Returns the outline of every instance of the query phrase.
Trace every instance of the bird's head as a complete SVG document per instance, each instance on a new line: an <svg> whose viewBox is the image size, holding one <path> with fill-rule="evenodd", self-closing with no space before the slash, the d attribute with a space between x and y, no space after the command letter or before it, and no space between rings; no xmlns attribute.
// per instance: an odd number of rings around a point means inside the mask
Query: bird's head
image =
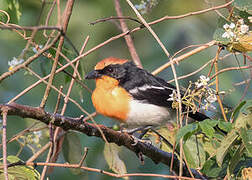
<svg viewBox="0 0 252 180"><path fill-rule="evenodd" d="M130 61L126 59L122 59L111 57L104 59L97 63L93 71L89 72L86 76L85 79L94 79L98 80L101 79L105 80L108 79L109 81L113 81L113 80L119 83L121 81L125 78L128 67L128 65L134 65L133 62Z"/></svg>

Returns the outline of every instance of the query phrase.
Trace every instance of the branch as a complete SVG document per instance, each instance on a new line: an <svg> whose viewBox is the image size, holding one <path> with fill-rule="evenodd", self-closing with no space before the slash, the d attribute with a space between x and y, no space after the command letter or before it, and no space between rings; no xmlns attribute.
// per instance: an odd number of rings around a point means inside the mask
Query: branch
<svg viewBox="0 0 252 180"><path fill-rule="evenodd" d="M7 117L8 111L8 107L4 107L6 108L1 108L3 119L3 123L2 127L3 131L2 140L3 146L2 150L3 148L3 158L4 174L5 180L8 180L8 175L7 160L7 150L6 135L7 134L6 131Z"/></svg>
<svg viewBox="0 0 252 180"><path fill-rule="evenodd" d="M131 37L129 33L128 35L124 36L124 38L128 47L129 51L131 55L132 59L138 67L143 68L141 61L138 55L135 47L134 44L132 37ZM115 9L118 16L123 16L122 10L120 4L119 0L114 0L115 5ZM125 21L123 20L125 19L119 19L120 25L123 33L124 32L128 32L129 30L127 25Z"/></svg>
<svg viewBox="0 0 252 180"><path fill-rule="evenodd" d="M64 32L62 31L61 27L55 26L18 26L14 24L8 24L6 25L0 25L0 29L4 29L2 30L6 29L13 30L13 29L20 30L35 31L44 30L56 30L62 33Z"/></svg>
<svg viewBox="0 0 252 180"><path fill-rule="evenodd" d="M144 173L136 173L122 174L118 174L110 172L95 168L92 168L84 166L80 166L80 164L69 164L63 163L65 164L58 163L54 163L36 162L25 162L19 161L14 163L8 164L8 167L21 166L46 166L55 167L68 168L72 168L81 169L86 171L99 173L104 174L109 176L118 178L129 177L155 177L164 178L175 179L192 180L192 178L188 177L182 177L171 175L160 174ZM200 180L202 179L197 179L193 178L193 180ZM0 167L1 169L1 164Z"/></svg>
<svg viewBox="0 0 252 180"><path fill-rule="evenodd" d="M134 138L128 134L115 131L103 125L98 125L98 127L90 123L83 121L83 118L73 118L51 113L45 111L41 108L22 105L15 103L9 104L0 104L0 113L2 113L5 108L8 108L8 115L13 115L25 118L32 118L38 120L47 124L51 123L53 125L60 127L66 131L73 130L81 132L89 136L94 136L98 137L102 139L102 135L99 129L101 129L108 142L112 142L117 144L119 146L124 146L137 154L141 153L152 159L156 163L162 163L169 166L172 158L172 154L163 151L159 149L148 143L145 143L138 141L136 145ZM177 175L179 171L179 161L175 155L174 159L173 170ZM192 172L196 178L199 178L206 179L195 170L191 169ZM189 177L190 177L189 171L187 169L185 165L183 165L183 175Z"/></svg>
<svg viewBox="0 0 252 180"><path fill-rule="evenodd" d="M138 20L129 16L123 16L119 15L121 16L112 16L105 18L99 19L89 23L90 25L94 25L101 22L104 22L116 19L126 19L134 21L142 25L143 25L142 22L141 22Z"/></svg>

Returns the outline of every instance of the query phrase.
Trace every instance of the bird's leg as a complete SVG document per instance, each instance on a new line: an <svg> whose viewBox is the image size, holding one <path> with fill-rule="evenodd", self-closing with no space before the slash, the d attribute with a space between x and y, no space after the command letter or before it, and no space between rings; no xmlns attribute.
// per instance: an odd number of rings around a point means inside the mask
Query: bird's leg
<svg viewBox="0 0 252 180"><path fill-rule="evenodd" d="M166 145L172 149L173 149L173 145L164 137L158 132L150 125L148 125L146 126L140 127L132 129L125 129L121 131L124 132L125 132L131 135L138 131L141 131L140 135L137 137L133 136L134 140L134 144L132 145L136 145L140 139L140 141L141 141L145 134L150 130L156 134L157 134L159 138L161 138ZM178 153L176 149L175 148L176 153Z"/></svg>
<svg viewBox="0 0 252 180"><path fill-rule="evenodd" d="M152 126L148 125L147 126L139 127L131 129L124 129L120 131L123 132L127 133L131 135L138 131L141 131L146 132L140 137L142 137L146 134L149 129L151 129Z"/></svg>
<svg viewBox="0 0 252 180"><path fill-rule="evenodd" d="M164 137L158 132L154 129L152 128L150 128L151 131L158 135L161 139L162 140L163 140L166 145L172 149L173 149L173 145ZM175 151L178 155L179 153L176 149L175 147Z"/></svg>
<svg viewBox="0 0 252 180"><path fill-rule="evenodd" d="M141 139L142 139L147 132L151 129L153 129L152 126L145 126L142 130L142 131L138 138Z"/></svg>
<svg viewBox="0 0 252 180"><path fill-rule="evenodd" d="M142 140L143 136L147 133L149 129L151 129L152 126L151 125L147 125L147 126L140 127L132 129L125 129L120 132L125 132L131 135L132 135L133 140L134 138L134 143L132 144L133 146L137 144L139 141L143 142L147 142ZM134 137L133 134L138 131L142 131L141 132L139 135L139 136L136 137L135 135Z"/></svg>
<svg viewBox="0 0 252 180"><path fill-rule="evenodd" d="M173 145L163 136L152 127L154 126L148 125L146 126L140 127L128 130L129 131L127 133L131 134L131 135L136 132L138 131L142 131L138 137L134 137L134 145L136 145L139 140L143 140L142 139L146 133L150 130L156 134L156 136L157 134L159 138L161 138L166 145L172 149L173 149ZM178 155L180 153L175 149L175 151Z"/></svg>
<svg viewBox="0 0 252 180"><path fill-rule="evenodd" d="M141 141L145 134L150 130L156 134L157 134L159 138L161 138L166 145L172 149L173 149L173 145L164 137L158 132L150 125L148 125L146 126L140 127L132 129L125 129L121 131L124 132L125 132L131 135L138 131L141 131L140 135L137 137L133 136L134 140L134 144L132 145L136 145L140 139L140 141ZM176 153L178 153L176 149L175 148Z"/></svg>

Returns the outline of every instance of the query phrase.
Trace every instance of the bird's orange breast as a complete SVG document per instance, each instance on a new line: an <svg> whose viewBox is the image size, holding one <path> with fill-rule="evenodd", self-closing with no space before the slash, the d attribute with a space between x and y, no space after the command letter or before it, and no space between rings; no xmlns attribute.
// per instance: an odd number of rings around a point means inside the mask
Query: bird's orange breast
<svg viewBox="0 0 252 180"><path fill-rule="evenodd" d="M130 95L126 90L119 86L118 87L119 82L115 79L108 76L103 76L100 78L96 79L96 88L93 93L92 96L92 100L94 107L95 107L97 112L105 116L106 116L120 120L122 122L126 122L127 117L128 119L128 114L130 109L129 104L131 96Z"/></svg>

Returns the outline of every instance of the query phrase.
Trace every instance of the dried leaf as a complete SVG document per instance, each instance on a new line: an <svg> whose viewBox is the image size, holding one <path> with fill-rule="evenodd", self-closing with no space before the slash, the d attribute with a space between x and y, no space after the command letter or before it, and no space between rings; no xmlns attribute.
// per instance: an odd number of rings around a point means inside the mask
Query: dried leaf
<svg viewBox="0 0 252 180"><path fill-rule="evenodd" d="M124 174L127 173L127 170L125 165L123 161L120 159L119 154L119 153L121 149L120 147L113 143L105 143L104 150L104 154L105 160L106 160L108 164L110 169L116 173L120 174ZM128 177L123 178L126 179L128 179Z"/></svg>

